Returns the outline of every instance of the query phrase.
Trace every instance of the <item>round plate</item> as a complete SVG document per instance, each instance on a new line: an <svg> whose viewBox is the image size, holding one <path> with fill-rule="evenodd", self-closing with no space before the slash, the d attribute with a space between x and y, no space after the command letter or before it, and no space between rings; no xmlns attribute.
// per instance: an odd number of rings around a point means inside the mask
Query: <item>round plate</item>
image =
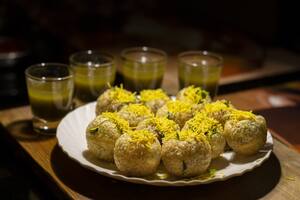
<svg viewBox="0 0 300 200"><path fill-rule="evenodd" d="M94 102L78 108L71 112L62 120L57 129L57 135L58 143L66 154L73 159L79 162L83 166L100 174L106 176L116 179L134 183L164 186L182 186L204 184L210 183L212 182L225 180L232 177L241 175L248 171L252 170L256 167L260 166L266 159L268 159L272 151L273 145L273 141L270 132L268 132L266 144L258 153L252 156L243 157L238 155L231 151L223 153L219 158L213 160L210 167L211 171L215 171L215 173L208 173L200 176L187 179L182 179L170 176L166 172L162 165L154 175L147 177L129 177L119 172L114 164L102 161L95 158L88 152L85 134L85 130L89 122L95 118L95 107L96 103Z"/></svg>

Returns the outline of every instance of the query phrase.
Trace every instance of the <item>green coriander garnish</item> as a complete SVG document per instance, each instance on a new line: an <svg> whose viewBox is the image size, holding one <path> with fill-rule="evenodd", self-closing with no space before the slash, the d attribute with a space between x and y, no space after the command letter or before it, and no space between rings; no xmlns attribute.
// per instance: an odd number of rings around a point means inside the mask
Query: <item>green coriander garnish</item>
<svg viewBox="0 0 300 200"><path fill-rule="evenodd" d="M89 133L96 133L98 131L98 127L93 127L89 129Z"/></svg>

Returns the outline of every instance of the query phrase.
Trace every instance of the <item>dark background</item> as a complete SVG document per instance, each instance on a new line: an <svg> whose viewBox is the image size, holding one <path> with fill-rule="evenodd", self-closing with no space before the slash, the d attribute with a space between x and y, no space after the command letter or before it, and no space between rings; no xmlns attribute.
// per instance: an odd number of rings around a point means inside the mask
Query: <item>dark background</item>
<svg viewBox="0 0 300 200"><path fill-rule="evenodd" d="M26 89L24 81L24 69L32 64L40 62L57 62L68 63L68 56L72 53L79 50L96 49L117 54L125 47L146 45L163 49L169 54L174 55L184 50L199 49L204 49L235 54L243 56L250 60L257 59L265 49L278 47L299 53L300 49L300 29L298 23L297 3L280 0L257 0L247 1L229 0L225 1L211 0L204 0L200 1L192 0L181 1L177 0L170 1L150 0L146 1L128 0L113 0L109 1L99 0L53 0L49 1L27 0L0 0L0 107L4 108L27 103Z"/></svg>

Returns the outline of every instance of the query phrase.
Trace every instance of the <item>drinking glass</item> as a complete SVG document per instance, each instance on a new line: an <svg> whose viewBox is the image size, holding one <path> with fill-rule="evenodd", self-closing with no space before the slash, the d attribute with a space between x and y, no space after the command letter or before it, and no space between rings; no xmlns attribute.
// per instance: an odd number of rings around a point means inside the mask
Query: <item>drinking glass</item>
<svg viewBox="0 0 300 200"><path fill-rule="evenodd" d="M116 70L115 65L114 57L108 54L91 50L87 50L89 51L84 51L75 53L70 56L70 65L74 71L75 77L75 99L77 104L80 105L84 104L88 102L95 101L101 93L103 93L108 87L114 83Z"/></svg>
<svg viewBox="0 0 300 200"><path fill-rule="evenodd" d="M223 61L222 57L217 54L211 52L205 51L187 51L179 54L178 59L178 75L180 88L186 87L190 85L200 86L202 88L208 91L212 98L217 95L218 85L223 65Z"/></svg>
<svg viewBox="0 0 300 200"><path fill-rule="evenodd" d="M68 112L72 110L73 100L74 83L73 78L73 73L70 67L67 65L56 63L42 63L40 64L33 65L26 69L25 73L28 93L30 103L33 116L33 126L34 130L40 133L51 134L55 134L57 126L60 121Z"/></svg>
<svg viewBox="0 0 300 200"><path fill-rule="evenodd" d="M122 72L124 79L124 88L134 91L139 91L145 89L153 89L161 87L162 82L166 64L167 60L167 56L165 52L161 50L153 48L145 47L133 47L135 48L130 48L123 50L121 54L122 62Z"/></svg>

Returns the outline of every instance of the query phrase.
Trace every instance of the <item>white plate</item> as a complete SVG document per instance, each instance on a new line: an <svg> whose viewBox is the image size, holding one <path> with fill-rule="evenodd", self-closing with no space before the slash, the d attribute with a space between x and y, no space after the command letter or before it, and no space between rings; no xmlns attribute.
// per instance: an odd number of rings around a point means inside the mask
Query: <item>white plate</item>
<svg viewBox="0 0 300 200"><path fill-rule="evenodd" d="M161 165L157 173L150 177L129 177L120 173L117 169L114 164L101 161L94 158L87 152L87 144L85 134L85 130L89 122L95 118L95 107L96 103L94 102L78 108L70 113L62 120L57 129L57 135L58 143L66 154L73 159L79 162L83 166L100 174L106 176L116 179L134 183L164 186L180 186L204 184L210 183L212 182L225 180L232 177L241 175L259 166L267 159L268 159L272 151L273 145L273 141L270 132L268 132L266 144L257 154L249 157L242 157L238 156L233 152L225 152L217 159L213 160L210 168L217 170L214 176L205 175L188 179L181 179L169 176L165 172L165 171Z"/></svg>

